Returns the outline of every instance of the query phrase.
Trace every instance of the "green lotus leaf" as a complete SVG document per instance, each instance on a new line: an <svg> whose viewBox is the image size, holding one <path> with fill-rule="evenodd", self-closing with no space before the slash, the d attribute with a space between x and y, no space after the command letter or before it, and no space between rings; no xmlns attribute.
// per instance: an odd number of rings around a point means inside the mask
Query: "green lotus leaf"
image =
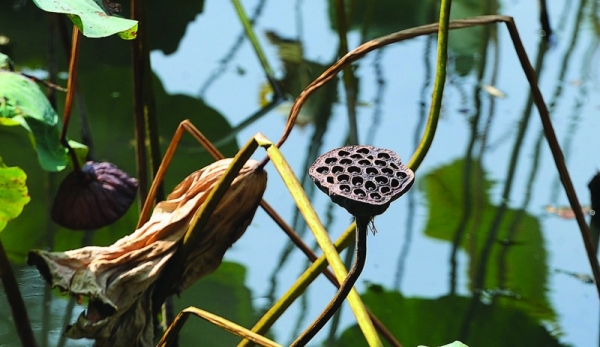
<svg viewBox="0 0 600 347"><path fill-rule="evenodd" d="M7 167L3 162L0 156L0 232L6 227L8 221L15 218L20 215L24 207L30 200L26 183L26 179L27 177L24 171L18 167Z"/></svg>
<svg viewBox="0 0 600 347"><path fill-rule="evenodd" d="M48 247L48 233L53 232L53 249L59 251L81 247L84 233L77 233L54 225L50 220L47 212L53 201L55 191L68 169L55 175L40 170L32 148L28 142L26 129L20 127L0 127L0 152L6 161L23 168L28 174L28 187L32 200L21 217L11 222L2 233L2 241L11 261L18 264L24 261L29 250ZM132 101L131 68L97 63L94 71L80 71L79 84L85 97L90 126L93 131L96 159L104 161L110 161L129 174L134 175L136 171L134 152ZM199 99L186 95L168 95L157 77L154 81L157 111L159 115L184 115L200 128L211 141L225 137L232 129L225 116ZM184 135L165 178L165 189L168 193L190 173L214 161L192 136ZM139 214L137 206L132 206L120 220L94 233L92 244L99 246L106 246L135 230ZM165 151L183 116L162 116L158 118L162 153ZM240 149L234 139L219 148L225 156L232 157ZM100 44L100 40L93 40L82 48L82 53L95 44ZM64 99L59 98L57 108L62 110ZM76 129L78 123L73 123L71 129Z"/></svg>
<svg viewBox="0 0 600 347"><path fill-rule="evenodd" d="M86 37L94 38L111 36L118 33L121 38L130 40L136 38L138 22L134 20L123 18L113 15L114 10L104 8L104 6L93 0L34 0L34 3L41 9L48 12L67 14L70 19ZM111 1L103 1L100 3L112 5Z"/></svg>
<svg viewBox="0 0 600 347"><path fill-rule="evenodd" d="M555 321L555 314L547 295L548 272L547 253L544 247L545 243L539 220L525 210L506 208L502 219L498 224L495 220L499 207L492 202L490 191L492 184L482 166L478 162L463 160L454 161L436 169L421 177L422 188L429 207L429 213L424 232L427 236L452 243L458 231L464 233L459 246L463 249L469 257L468 277L470 281L469 286L470 291L482 290L473 286L479 273L478 262L482 261L482 253L488 241L488 234L492 233L492 227L497 227L483 276L483 291L488 295L494 295L496 301L509 302L542 321ZM470 211L465 208L465 201L471 201ZM468 182L468 188L464 187L462 182ZM514 300L518 296L522 300Z"/></svg>
<svg viewBox="0 0 600 347"><path fill-rule="evenodd" d="M562 346L555 335L546 328L545 324L538 322L529 312L525 312L516 305L509 302L494 301L488 304L480 303L476 310L472 310L473 298L454 295L449 295L436 298L407 297L396 291L387 289L379 285L371 284L361 296L367 306L404 346L441 346L458 338L469 346L484 346L488 347L501 346L534 346L557 347ZM361 332L356 324L344 330L330 346L339 347L365 346L365 342ZM446 346L458 347L464 345L458 341Z"/></svg>
<svg viewBox="0 0 600 347"><path fill-rule="evenodd" d="M36 83L18 73L0 70L0 125L9 126L20 125L29 132L31 141L37 153L39 163L45 171L57 172L63 170L69 162L67 150L60 142L60 133L62 126L59 118L47 99ZM83 158L87 153L87 147L72 141L71 145L75 147L79 157Z"/></svg>

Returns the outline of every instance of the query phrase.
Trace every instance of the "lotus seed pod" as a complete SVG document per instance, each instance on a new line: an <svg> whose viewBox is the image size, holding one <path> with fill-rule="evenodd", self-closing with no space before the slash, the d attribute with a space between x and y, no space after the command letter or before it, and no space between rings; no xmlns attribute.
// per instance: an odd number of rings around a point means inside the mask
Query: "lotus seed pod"
<svg viewBox="0 0 600 347"><path fill-rule="evenodd" d="M102 163L87 161L80 171L72 171L62 182L55 197L51 213L52 219L58 224L67 228L78 230L97 229L113 223L125 214L135 199L138 185L137 180L130 177L111 163L106 162Z"/></svg>
<svg viewBox="0 0 600 347"><path fill-rule="evenodd" d="M329 195L332 201L345 208L348 212L357 217L371 217L381 214L388 208L390 203L404 194L412 186L414 179L414 173L401 163L400 157L392 151L371 146L352 145L335 149L320 156L311 166L309 170L309 175L318 187L324 192Z"/></svg>

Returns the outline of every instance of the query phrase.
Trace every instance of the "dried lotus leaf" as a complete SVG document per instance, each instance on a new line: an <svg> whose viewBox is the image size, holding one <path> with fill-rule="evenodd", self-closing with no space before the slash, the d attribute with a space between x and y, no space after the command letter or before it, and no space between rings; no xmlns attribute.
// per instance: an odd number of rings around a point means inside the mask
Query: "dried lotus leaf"
<svg viewBox="0 0 600 347"><path fill-rule="evenodd" d="M157 204L148 222L129 235L124 237L108 247L87 247L64 252L51 252L36 250L29 253L28 264L35 265L48 282L73 296L88 296L89 302L87 310L81 313L77 320L65 333L69 338L86 338L95 339L95 346L152 346L153 336L152 314L153 308L153 290L169 262L177 252L194 214L203 204L231 163L232 159L223 159L191 174L178 185L166 200ZM266 172L259 169L257 161L249 160L240 171L209 220L200 237L194 251L186 259L180 277L171 284L171 291L176 292L182 291L201 277L215 270L221 262L225 252L243 233L252 220L266 187Z"/></svg>

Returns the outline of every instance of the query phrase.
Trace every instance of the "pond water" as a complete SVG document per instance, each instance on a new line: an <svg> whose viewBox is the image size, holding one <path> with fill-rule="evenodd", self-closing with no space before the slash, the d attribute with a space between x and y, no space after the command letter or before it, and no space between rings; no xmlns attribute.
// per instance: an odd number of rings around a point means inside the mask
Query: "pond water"
<svg viewBox="0 0 600 347"><path fill-rule="evenodd" d="M568 204L525 79L505 26L495 25L451 33L450 59L441 116L433 145L417 172L414 187L374 221L378 234L369 235L367 263L356 286L372 309L405 346L445 344L460 339L471 346L598 345L600 330L598 296L577 224L569 215ZM165 91L157 91L162 143L165 147L178 122L188 117L213 140L220 139L258 110L270 94L263 70L248 40L238 42L243 29L230 2L206 2L202 14L190 16L192 9L166 9L163 16L155 14L150 19L165 25L165 37L184 34L178 44L162 38L160 29L154 29L152 65ZM600 25L597 1L552 1L548 8L552 34L547 45L539 27L537 1L453 1L453 18L495 13L513 16L539 81L580 202L590 206L589 182L600 167L597 153L600 146ZM372 53L354 65L357 82L357 126L359 143L392 149L408 162L423 131L435 72L435 38L415 38ZM224 316L249 328L307 267L305 256L289 246L288 239L261 209L243 237L227 252L223 266L214 274L196 284L175 301L178 308L193 305ZM83 308L46 289L36 271L21 264L28 248L54 246L58 251L81 246L84 236L53 227L43 218L52 190L60 178L39 173L30 148L23 154L9 153L8 148L29 146L22 132L1 130L0 154L8 165L19 165L28 171L32 201L1 235L11 255L40 345L89 346L89 341L59 341L65 313L72 312L71 323ZM253 29L286 93L293 97L335 59L340 41L331 21L334 1L244 1L248 13L261 9ZM128 51L126 44L108 38L106 46L85 42L80 79L86 102L78 106L89 113L98 159L110 160L134 174ZM306 168L318 155L345 144L349 129L346 94L340 81L328 91L315 96L302 114L304 125L294 130L282 150L298 177L303 181L319 215L334 240L349 225L352 217L306 181ZM356 5L348 39L351 48L372 37L435 21L429 1L414 5L403 2L384 1L368 23L368 10ZM270 338L288 345L323 309L336 291L323 277L312 283L306 295L286 312L270 331ZM265 198L298 232L306 229L279 174L269 165L269 179ZM291 102L287 101L237 132L239 147L259 131L273 141L280 137ZM332 346L366 345L354 327L355 320L348 306L344 306L337 323L328 325L314 340L314 346L328 339ZM229 346L238 340L205 323L190 318L182 333L181 346ZM167 189L210 160L190 139L185 140L167 179ZM135 225L135 208L120 223L90 235L94 244L109 244ZM43 49L37 52L18 40L13 49L12 59L31 70L44 68ZM8 16L27 16L28 26L46 17L28 5L16 11L4 7L0 13L0 23ZM18 345L10 317L0 317L0 346ZM225 141L222 149L230 155L236 152L235 143ZM0 291L0 312L9 312L4 293ZM302 237L311 246L315 240L307 230ZM40 37L29 42L44 47ZM8 35L19 36L0 24ZM462 235L454 248L455 235ZM263 158L261 149L253 157Z"/></svg>

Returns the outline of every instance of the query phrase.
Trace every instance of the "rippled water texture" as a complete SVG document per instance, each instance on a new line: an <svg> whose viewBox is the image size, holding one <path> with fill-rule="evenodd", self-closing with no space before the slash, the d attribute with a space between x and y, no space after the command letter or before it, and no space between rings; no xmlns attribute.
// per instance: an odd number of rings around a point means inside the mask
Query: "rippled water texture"
<svg viewBox="0 0 600 347"><path fill-rule="evenodd" d="M442 345L458 339L472 346L593 346L599 343L599 305L583 243L542 130L540 119L505 25L493 25L451 32L448 69L441 117L434 142L422 165L416 170L414 187L374 221L378 232L368 236L367 263L356 285L364 300L405 346ZM248 119L269 102L273 92L247 39L230 1L214 1L184 5L150 0L151 49L161 141L164 149L180 121L188 118L230 157L257 131L275 142L281 135L291 102L287 100L257 119ZM592 199L587 185L600 167L598 152L600 145L600 25L598 1L549 1L550 40L541 33L538 2L454 0L452 18L498 13L513 16L543 93L579 200L588 210ZM14 128L0 127L0 155L7 164L21 167L27 172L31 203L0 235L11 256L40 346L87 346L90 341L59 341L64 321L72 323L84 308L47 289L36 271L23 265L27 250L34 248L73 249L85 244L107 245L135 229L137 207L114 225L88 234L60 229L49 221L49 202L63 175L48 175L39 168L25 132ZM354 65L358 143L394 150L407 164L424 130L435 73L436 37L415 38L371 53ZM275 223L260 208L246 233L225 255L226 262L213 274L195 284L176 301L177 310L193 304L250 328L267 308L284 293L307 266L306 257L293 247ZM337 59L339 39L333 19L334 1L243 1L243 6L255 19L254 30L284 93L292 100L311 81ZM76 112L88 112L97 159L113 162L128 173L135 174L133 140L132 93L129 44L116 38L84 40L80 60L79 81L84 99L75 104ZM296 128L282 149L334 240L352 222L349 214L317 190L308 176L308 166L322 153L344 145L349 131L347 96L341 79L322 88L304 106ZM348 44L351 49L374 37L437 21L435 1L349 1L353 8L348 17ZM19 67L44 78L47 62L49 17L30 3L5 1L0 4L0 34L11 38L10 55ZM270 336L280 344L288 344L317 316L335 293L332 284L320 277L275 325ZM269 179L264 196L309 245L315 244L278 173L268 164ZM167 191L186 176L212 161L191 137L185 137L167 175ZM340 318L316 336L315 345L327 339L330 346L365 346L350 309L344 305ZM192 317L182 331L181 346L232 346L239 339ZM0 293L0 346L18 346L4 291ZM78 121L71 125L71 138L80 139ZM61 50L59 70L67 71ZM260 160L265 152L259 148L254 157ZM247 119L251 124L238 129Z"/></svg>

